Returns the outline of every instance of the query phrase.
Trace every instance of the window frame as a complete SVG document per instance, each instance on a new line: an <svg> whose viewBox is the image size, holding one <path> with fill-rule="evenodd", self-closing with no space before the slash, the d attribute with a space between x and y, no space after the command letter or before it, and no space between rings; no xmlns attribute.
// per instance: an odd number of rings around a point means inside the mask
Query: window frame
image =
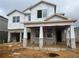
<svg viewBox="0 0 79 59"><path fill-rule="evenodd" d="M17 16L17 23L20 22L20 16Z"/></svg>
<svg viewBox="0 0 79 59"><path fill-rule="evenodd" d="M41 17L47 17L47 9L43 9L43 16Z"/></svg>
<svg viewBox="0 0 79 59"><path fill-rule="evenodd" d="M47 10L48 9L40 9L42 10L37 10L37 18L43 18L47 17L47 13L48 15ZM41 16L38 15L40 14ZM42 12L40 12L40 11L41 11Z"/></svg>
<svg viewBox="0 0 79 59"><path fill-rule="evenodd" d="M16 18L14 15L12 18L12 22L15 23L16 21L15 17Z"/></svg>
<svg viewBox="0 0 79 59"><path fill-rule="evenodd" d="M19 23L20 21L20 16L13 16L12 19L13 21L11 22L15 23Z"/></svg>
<svg viewBox="0 0 79 59"><path fill-rule="evenodd" d="M43 11L41 10L37 10L37 18L42 18L43 14Z"/></svg>
<svg viewBox="0 0 79 59"><path fill-rule="evenodd" d="M28 18L29 21L31 21L31 15L29 15Z"/></svg>

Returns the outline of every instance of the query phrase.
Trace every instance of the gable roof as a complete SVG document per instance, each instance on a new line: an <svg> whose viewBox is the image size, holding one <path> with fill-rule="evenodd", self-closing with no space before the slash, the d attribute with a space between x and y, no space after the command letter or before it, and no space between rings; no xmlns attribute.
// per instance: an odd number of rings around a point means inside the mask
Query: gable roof
<svg viewBox="0 0 79 59"><path fill-rule="evenodd" d="M0 15L0 18L4 18L2 19L8 20L7 18ZM1 20L1 19L0 19L0 20Z"/></svg>
<svg viewBox="0 0 79 59"><path fill-rule="evenodd" d="M13 10L13 11L6 15L8 16L15 12L20 12L18 13L25 14L22 12L17 10Z"/></svg>
<svg viewBox="0 0 79 59"><path fill-rule="evenodd" d="M27 7L25 10L22 11L24 12L28 10L30 10L31 5L28 9Z"/></svg>
<svg viewBox="0 0 79 59"><path fill-rule="evenodd" d="M60 14L56 13L53 15L52 15L43 21L46 21L54 17L55 16L56 16L66 19L64 20L68 20L68 18Z"/></svg>
<svg viewBox="0 0 79 59"><path fill-rule="evenodd" d="M45 1L41 1L32 6L24 10L23 12L29 9L30 10L40 4L43 3L50 5L55 7L56 10L56 5Z"/></svg>

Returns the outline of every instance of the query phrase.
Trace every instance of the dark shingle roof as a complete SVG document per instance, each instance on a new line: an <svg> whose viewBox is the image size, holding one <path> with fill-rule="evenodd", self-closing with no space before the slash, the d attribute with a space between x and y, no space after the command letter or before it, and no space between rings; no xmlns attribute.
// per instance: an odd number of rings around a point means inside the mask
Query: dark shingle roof
<svg viewBox="0 0 79 59"><path fill-rule="evenodd" d="M5 17L0 15L0 18L2 18L6 20L9 20Z"/></svg>
<svg viewBox="0 0 79 59"><path fill-rule="evenodd" d="M8 16L17 11L18 12L24 14L23 12L17 10L13 10L13 11L6 15Z"/></svg>
<svg viewBox="0 0 79 59"><path fill-rule="evenodd" d="M23 12L29 9L30 10L41 3L44 3L55 7L56 9L56 5L45 1L41 1L36 4L24 10L23 11Z"/></svg>

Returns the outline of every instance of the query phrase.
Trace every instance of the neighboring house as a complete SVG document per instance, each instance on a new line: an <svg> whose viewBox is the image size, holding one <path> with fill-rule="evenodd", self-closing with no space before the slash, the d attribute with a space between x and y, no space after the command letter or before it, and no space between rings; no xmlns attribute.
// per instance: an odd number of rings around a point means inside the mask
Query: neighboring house
<svg viewBox="0 0 79 59"><path fill-rule="evenodd" d="M75 30L75 34L76 42L79 42L79 27L76 27Z"/></svg>
<svg viewBox="0 0 79 59"><path fill-rule="evenodd" d="M2 16L0 16L0 43L2 43L7 42L8 36L8 32L7 27L8 23L8 19Z"/></svg>
<svg viewBox="0 0 79 59"><path fill-rule="evenodd" d="M59 13L56 12L57 7L56 6L56 5L45 1L41 1L36 4L26 9L22 12L21 12L17 10L15 10L11 12L7 15L9 17L8 24L8 31L9 29L8 34L8 42L16 41L18 42L22 42L23 39L23 47L27 47L29 43L30 45L35 44L39 45L40 49L41 48L45 45L50 45L57 44L59 42L65 42L65 43L68 47L75 48L76 48L75 39L75 35L73 23L77 22L75 21L77 20L73 20L64 16L63 14Z"/></svg>

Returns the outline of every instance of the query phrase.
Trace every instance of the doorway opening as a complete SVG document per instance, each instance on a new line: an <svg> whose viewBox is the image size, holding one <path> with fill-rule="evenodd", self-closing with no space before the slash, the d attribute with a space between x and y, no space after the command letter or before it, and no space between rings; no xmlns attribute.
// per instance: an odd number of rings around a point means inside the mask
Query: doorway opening
<svg viewBox="0 0 79 59"><path fill-rule="evenodd" d="M29 31L27 34L27 39L30 43L31 36L31 33Z"/></svg>
<svg viewBox="0 0 79 59"><path fill-rule="evenodd" d="M57 42L62 42L62 31L60 29L56 29L56 38Z"/></svg>
<svg viewBox="0 0 79 59"><path fill-rule="evenodd" d="M19 42L20 40L20 33L11 33L11 37L12 37L11 41L13 42L14 41Z"/></svg>

